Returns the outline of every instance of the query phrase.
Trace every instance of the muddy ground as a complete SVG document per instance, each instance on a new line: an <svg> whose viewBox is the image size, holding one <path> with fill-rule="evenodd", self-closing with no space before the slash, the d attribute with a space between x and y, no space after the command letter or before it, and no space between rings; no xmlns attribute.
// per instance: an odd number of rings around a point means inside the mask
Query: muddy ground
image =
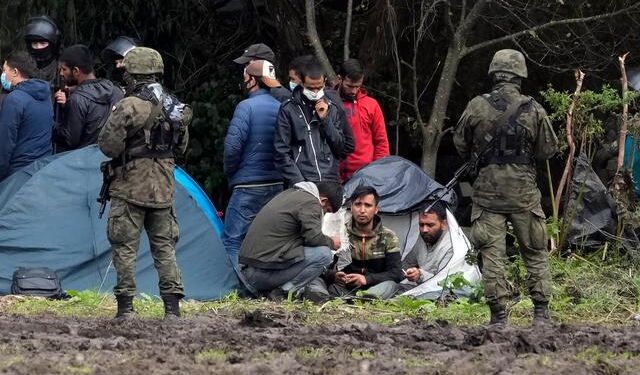
<svg viewBox="0 0 640 375"><path fill-rule="evenodd" d="M106 319L80 319L49 316L32 317L0 316L0 373L19 374L299 374L562 374L640 374L640 333L637 327L618 328L554 326L534 329L513 327L498 329L453 327L446 324L430 324L417 320L386 326L364 323L351 323L323 326L301 325L296 317L276 316L259 311L236 317L212 313L188 318L178 322L136 319L119 323Z"/></svg>

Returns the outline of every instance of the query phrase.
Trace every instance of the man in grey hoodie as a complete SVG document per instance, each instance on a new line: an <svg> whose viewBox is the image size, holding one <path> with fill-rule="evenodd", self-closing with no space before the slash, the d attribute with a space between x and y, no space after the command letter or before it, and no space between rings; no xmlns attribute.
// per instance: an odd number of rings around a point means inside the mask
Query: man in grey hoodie
<svg viewBox="0 0 640 375"><path fill-rule="evenodd" d="M295 294L314 279L322 274L332 261L331 249L340 249L340 236L330 237L322 234L322 220L324 213L337 211L342 204L343 190L339 183L323 182L315 184L311 182L301 182L275 196L257 215L250 227L240 250L239 261L243 275L248 286L257 295L265 294L274 300L283 299L291 293Z"/></svg>

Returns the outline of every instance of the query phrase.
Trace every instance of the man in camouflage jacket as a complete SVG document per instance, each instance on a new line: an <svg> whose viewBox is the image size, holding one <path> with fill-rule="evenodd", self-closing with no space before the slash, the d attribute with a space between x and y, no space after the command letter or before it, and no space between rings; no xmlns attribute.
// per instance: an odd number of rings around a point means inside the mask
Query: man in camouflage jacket
<svg viewBox="0 0 640 375"><path fill-rule="evenodd" d="M124 60L127 88L126 97L116 104L98 138L98 145L105 154L113 159L111 163L115 171L115 177L110 186L111 206L108 222L108 238L112 245L113 261L117 274L117 283L113 290L118 303L117 317L125 317L133 313L132 301L136 291L135 279L136 261L141 229L145 228L149 238L151 252L159 277L160 294L165 305L165 317L179 317L179 301L184 295L181 273L176 263L175 246L179 236L179 230L173 206L174 200L174 153L184 154L188 140L187 125L190 119L190 112L183 118L176 144L172 145L169 151L160 152L149 146L146 139L153 138L154 126L163 119L160 110L164 96L164 89L156 81L156 76L163 73L163 60L157 51L143 47L137 47L129 52Z"/></svg>
<svg viewBox="0 0 640 375"><path fill-rule="evenodd" d="M520 52L513 50L500 50L494 56L489 69L494 85L491 93L476 97L469 102L457 125L453 141L462 158L469 158L472 153L479 154L478 175L474 183L471 239L482 259L486 298L491 310L491 323L506 324L505 306L509 298L509 288L505 273L506 251L505 238L508 220L512 223L523 260L528 272L526 283L534 303L534 323L548 321L548 302L551 295L551 283L545 229L545 217L540 204L541 195L536 182L536 162L540 163L551 157L557 150L558 142L544 108L533 99L520 93L521 79L528 76L524 57Z"/></svg>
<svg viewBox="0 0 640 375"><path fill-rule="evenodd" d="M368 294L383 299L391 298L397 291L396 283L404 278L401 265L401 256L396 233L382 225L381 218L377 215L378 209L379 196L374 188L369 186L361 186L355 189L350 199L352 219L346 224L349 237L349 245L350 254L339 254L340 257L350 258L350 263L342 269L329 273L326 278L329 283L328 291L331 296L340 296L353 295L360 290L364 290Z"/></svg>

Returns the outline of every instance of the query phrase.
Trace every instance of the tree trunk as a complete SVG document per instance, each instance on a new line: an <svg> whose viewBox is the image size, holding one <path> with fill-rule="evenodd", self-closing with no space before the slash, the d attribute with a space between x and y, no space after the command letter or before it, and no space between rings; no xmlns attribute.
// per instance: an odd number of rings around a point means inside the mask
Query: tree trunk
<svg viewBox="0 0 640 375"><path fill-rule="evenodd" d="M276 21L275 25L278 37L276 41L278 50L280 51L279 68L279 72L284 72L286 77L287 62L292 60L296 57L305 54L305 40L299 36L305 31L304 9L301 6L290 0L271 0L268 7L265 8L269 16Z"/></svg>
<svg viewBox="0 0 640 375"><path fill-rule="evenodd" d="M455 80L456 74L461 57L462 45L460 41L454 38L448 50L441 74L430 116L427 124L422 124L422 156L421 165L424 171L431 176L435 176L437 156L447 111L450 96Z"/></svg>
<svg viewBox="0 0 640 375"><path fill-rule="evenodd" d="M345 61L350 58L350 39L352 19L353 7L353 0L348 0L346 21L344 41L343 52L343 60Z"/></svg>
<svg viewBox="0 0 640 375"><path fill-rule="evenodd" d="M318 35L316 26L315 15L315 0L306 0L305 4L306 10L307 34L310 42L314 49L316 57L317 57L324 68L326 73L329 86L332 86L336 80L336 74L330 62Z"/></svg>

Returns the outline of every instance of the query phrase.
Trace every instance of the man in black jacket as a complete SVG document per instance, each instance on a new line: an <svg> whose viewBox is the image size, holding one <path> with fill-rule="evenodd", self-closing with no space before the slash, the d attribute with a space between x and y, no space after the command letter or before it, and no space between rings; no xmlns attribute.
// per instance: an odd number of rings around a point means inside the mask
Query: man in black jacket
<svg viewBox="0 0 640 375"><path fill-rule="evenodd" d="M123 96L123 92L110 81L103 79L97 79L94 73L94 59L88 47L81 45L75 45L65 49L60 57L60 73L67 87L76 87L67 97L67 93L61 90L55 93L56 102L64 107L64 115L60 123L56 126L54 137L57 152L67 151L77 149L96 143L101 128L111 112L112 108Z"/></svg>
<svg viewBox="0 0 640 375"><path fill-rule="evenodd" d="M302 85L295 88L289 101L284 102L280 110L275 141L275 163L289 186L302 181L318 182L323 181L339 182L339 164L349 153L353 152L355 146L350 125L344 120L338 104L327 98L324 92L326 75L321 65L315 58L306 63L300 73L302 81Z"/></svg>

